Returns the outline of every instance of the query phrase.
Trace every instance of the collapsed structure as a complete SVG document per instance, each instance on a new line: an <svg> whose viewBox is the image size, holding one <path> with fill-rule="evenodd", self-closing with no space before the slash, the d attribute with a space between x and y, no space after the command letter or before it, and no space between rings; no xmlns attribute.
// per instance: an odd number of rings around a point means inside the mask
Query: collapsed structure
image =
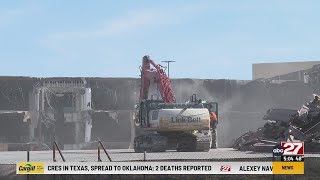
<svg viewBox="0 0 320 180"><path fill-rule="evenodd" d="M263 119L267 121L263 127L259 128L255 131L249 131L244 134L237 139L232 146L235 149L247 151L259 151L263 150L268 151L276 144L278 144L282 141L287 141L291 142L296 141L304 141L305 143L306 151L320 151L320 101L319 96L314 94L314 100L302 106L300 110L284 109L269 109Z"/></svg>
<svg viewBox="0 0 320 180"><path fill-rule="evenodd" d="M310 102L305 104L298 110L294 109L272 108L268 110L266 114L263 118L263 120L267 120L263 127L258 128L256 131L249 131L245 133L234 141L232 148L240 150L246 150L259 151L263 150L270 151L267 147L272 148L274 144L278 144L281 141L292 141L297 140L305 142L307 151L320 151L320 104L319 95L313 94L314 100ZM320 93L320 65L314 65L311 69L303 70L304 74L304 83L310 87L314 93Z"/></svg>

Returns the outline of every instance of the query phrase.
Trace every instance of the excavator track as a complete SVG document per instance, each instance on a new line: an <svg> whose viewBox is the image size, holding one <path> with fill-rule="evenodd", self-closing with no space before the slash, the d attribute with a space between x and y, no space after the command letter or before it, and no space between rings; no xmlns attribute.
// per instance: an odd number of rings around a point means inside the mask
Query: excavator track
<svg viewBox="0 0 320 180"><path fill-rule="evenodd" d="M148 152L162 152L166 151L167 147L167 138L158 134L144 134L146 135L142 135L135 137L134 142L134 148L135 152L140 152L140 153L145 151Z"/></svg>
<svg viewBox="0 0 320 180"><path fill-rule="evenodd" d="M195 134L197 135L191 134L183 134L178 138L177 147L177 151L180 152L198 152L209 151L211 146L211 138L208 137L201 134Z"/></svg>
<svg viewBox="0 0 320 180"><path fill-rule="evenodd" d="M166 136L162 136L158 134L146 134L138 136L134 139L134 148L135 152L139 153L146 152L164 152L169 149L168 144L168 139ZM197 134L197 135L187 133L179 136L177 140L176 149L179 152L205 152L210 150L211 144L211 138L207 138L209 137L201 134Z"/></svg>

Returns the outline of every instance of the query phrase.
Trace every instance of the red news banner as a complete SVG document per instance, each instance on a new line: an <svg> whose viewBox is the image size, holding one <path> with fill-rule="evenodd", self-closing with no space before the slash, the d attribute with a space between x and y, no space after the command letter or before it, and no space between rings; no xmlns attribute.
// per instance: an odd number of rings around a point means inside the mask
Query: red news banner
<svg viewBox="0 0 320 180"><path fill-rule="evenodd" d="M280 148L281 157L281 161L287 162L290 161L295 161L300 162L304 161L304 143L302 142L281 142L282 151Z"/></svg>

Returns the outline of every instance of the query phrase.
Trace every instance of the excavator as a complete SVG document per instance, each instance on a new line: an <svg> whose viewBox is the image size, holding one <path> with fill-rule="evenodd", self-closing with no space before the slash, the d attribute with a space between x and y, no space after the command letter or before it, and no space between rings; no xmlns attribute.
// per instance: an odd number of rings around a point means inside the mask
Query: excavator
<svg viewBox="0 0 320 180"><path fill-rule="evenodd" d="M135 107L136 109L135 120L136 130L135 128L134 149L135 152L163 152L167 150L175 150L179 152L195 152L200 151L204 152L217 147L217 134L216 127L218 123L218 103L205 101L197 98L195 93L191 96L189 101L182 103L177 103L175 97L170 80L166 74L163 66L157 64L147 56L142 57L141 76L141 82L139 103ZM210 120L210 113L214 113L216 117L215 121ZM151 94L152 88L150 87L154 87L155 94Z"/></svg>

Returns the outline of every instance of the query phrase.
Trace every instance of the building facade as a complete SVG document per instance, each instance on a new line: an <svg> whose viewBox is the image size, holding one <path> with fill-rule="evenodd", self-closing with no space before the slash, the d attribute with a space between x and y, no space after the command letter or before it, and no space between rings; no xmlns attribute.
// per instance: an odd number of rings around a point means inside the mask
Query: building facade
<svg viewBox="0 0 320 180"><path fill-rule="evenodd" d="M320 61L307 61L303 62L291 62L271 63L265 63L253 64L252 67L252 74L253 80L262 79L283 80L289 80L304 81L304 73L308 71L310 69L315 65L320 64Z"/></svg>

